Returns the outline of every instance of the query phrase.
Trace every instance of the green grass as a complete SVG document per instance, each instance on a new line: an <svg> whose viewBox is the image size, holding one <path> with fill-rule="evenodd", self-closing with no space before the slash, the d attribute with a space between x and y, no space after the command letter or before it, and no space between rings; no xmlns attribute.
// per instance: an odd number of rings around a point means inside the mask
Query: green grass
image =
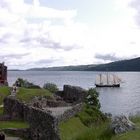
<svg viewBox="0 0 140 140"><path fill-rule="evenodd" d="M102 124L101 124L98 126L93 126L88 129L87 128L84 132L83 130L83 133L79 133L79 135L74 139L77 140L111 140L112 136L112 134L110 130L108 128L108 123L107 122Z"/></svg>
<svg viewBox="0 0 140 140"><path fill-rule="evenodd" d="M3 102L3 100L6 96L10 95L10 87L5 86L1 86L0 89L0 106Z"/></svg>
<svg viewBox="0 0 140 140"><path fill-rule="evenodd" d="M0 115L3 115L3 107L0 107Z"/></svg>
<svg viewBox="0 0 140 140"><path fill-rule="evenodd" d="M140 116L136 115L131 117L130 116L130 120L134 123L136 124L136 126L140 128Z"/></svg>
<svg viewBox="0 0 140 140"><path fill-rule="evenodd" d="M19 88L19 90L16 96L17 96L17 98L23 101L28 102L35 96L52 96L52 95L48 90L44 89L33 89L23 88ZM10 87L5 86L1 86L3 87L0 87L0 106L3 102L3 100L6 96L10 95L10 89L11 91Z"/></svg>
<svg viewBox="0 0 140 140"><path fill-rule="evenodd" d="M140 116L133 116L135 117L131 117L131 119L136 125L137 129L135 130L130 131L126 133L118 135L114 135L108 127L109 126L109 122L106 121L106 122L96 125L92 125L91 127L86 127L81 121L78 117L74 117L70 119L67 121L60 123L59 125L61 140L140 140Z"/></svg>
<svg viewBox="0 0 140 140"><path fill-rule="evenodd" d="M31 89L23 88L19 88L19 90L16 96L19 100L23 101L28 102L33 98L36 96L52 96L52 95L48 90L42 89Z"/></svg>
<svg viewBox="0 0 140 140"><path fill-rule="evenodd" d="M61 140L73 140L77 135L78 137L79 133L81 133L87 129L89 129L84 125L83 124L78 117L75 117L70 119L67 121L63 122L62 121L59 125Z"/></svg>
<svg viewBox="0 0 140 140"><path fill-rule="evenodd" d="M112 134L108 128L108 122L102 123L102 124L98 126L86 127L81 121L78 117L74 117L72 118L67 121L63 122L59 124L60 134L61 140L110 140L111 136L112 138Z"/></svg>
<svg viewBox="0 0 140 140"><path fill-rule="evenodd" d="M28 124L22 121L0 121L0 129L14 128L27 128L30 126Z"/></svg>

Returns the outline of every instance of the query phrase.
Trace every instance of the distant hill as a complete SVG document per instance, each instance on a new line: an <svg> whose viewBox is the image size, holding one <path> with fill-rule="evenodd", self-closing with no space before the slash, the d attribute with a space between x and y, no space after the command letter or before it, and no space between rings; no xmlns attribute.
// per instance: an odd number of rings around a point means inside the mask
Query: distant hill
<svg viewBox="0 0 140 140"><path fill-rule="evenodd" d="M113 62L106 64L102 64L95 67L91 67L86 69L86 70L91 71L140 71L140 57L132 59L129 60L125 60Z"/></svg>
<svg viewBox="0 0 140 140"><path fill-rule="evenodd" d="M20 71L22 70L16 69L8 69L8 71Z"/></svg>
<svg viewBox="0 0 140 140"><path fill-rule="evenodd" d="M55 67L41 68L33 68L27 70L31 71L84 71L88 68L98 66L96 65L79 65L77 66L65 66Z"/></svg>
<svg viewBox="0 0 140 140"><path fill-rule="evenodd" d="M95 64L90 65L86 65L72 66L55 67L43 68L35 68L29 69L27 70L42 71L140 71L140 57L139 57L137 58L136 58L128 60L123 60L109 63L105 64L93 65Z"/></svg>

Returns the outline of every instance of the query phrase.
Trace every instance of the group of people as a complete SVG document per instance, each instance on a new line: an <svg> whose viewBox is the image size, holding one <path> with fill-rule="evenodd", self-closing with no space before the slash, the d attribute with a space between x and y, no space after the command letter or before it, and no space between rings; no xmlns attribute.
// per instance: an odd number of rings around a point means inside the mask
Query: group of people
<svg viewBox="0 0 140 140"><path fill-rule="evenodd" d="M12 93L10 93L14 96L15 96L17 92L17 88L19 88L14 84L13 83L12 89Z"/></svg>
<svg viewBox="0 0 140 140"><path fill-rule="evenodd" d="M14 96L15 96L18 90L18 87L20 87L20 83L19 82L15 82L17 83L13 84L12 89L12 93L10 93Z"/></svg>

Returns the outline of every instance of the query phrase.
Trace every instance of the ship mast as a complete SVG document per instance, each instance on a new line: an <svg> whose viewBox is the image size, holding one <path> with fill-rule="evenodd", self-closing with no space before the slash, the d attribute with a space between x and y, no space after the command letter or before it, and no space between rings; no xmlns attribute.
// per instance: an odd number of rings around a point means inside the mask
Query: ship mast
<svg viewBox="0 0 140 140"><path fill-rule="evenodd" d="M113 73L113 76L114 84L116 84L116 77Z"/></svg>
<svg viewBox="0 0 140 140"><path fill-rule="evenodd" d="M109 85L109 81L108 72L107 75L107 85Z"/></svg>
<svg viewBox="0 0 140 140"><path fill-rule="evenodd" d="M100 84L102 84L102 75L100 73Z"/></svg>

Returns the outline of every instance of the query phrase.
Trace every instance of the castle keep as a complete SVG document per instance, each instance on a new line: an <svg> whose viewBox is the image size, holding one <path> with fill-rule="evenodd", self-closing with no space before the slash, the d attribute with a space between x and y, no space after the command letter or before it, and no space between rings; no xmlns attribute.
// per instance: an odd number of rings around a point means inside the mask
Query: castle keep
<svg viewBox="0 0 140 140"><path fill-rule="evenodd" d="M4 65L4 63L0 63L0 85L7 85L8 84L7 79L7 66Z"/></svg>

